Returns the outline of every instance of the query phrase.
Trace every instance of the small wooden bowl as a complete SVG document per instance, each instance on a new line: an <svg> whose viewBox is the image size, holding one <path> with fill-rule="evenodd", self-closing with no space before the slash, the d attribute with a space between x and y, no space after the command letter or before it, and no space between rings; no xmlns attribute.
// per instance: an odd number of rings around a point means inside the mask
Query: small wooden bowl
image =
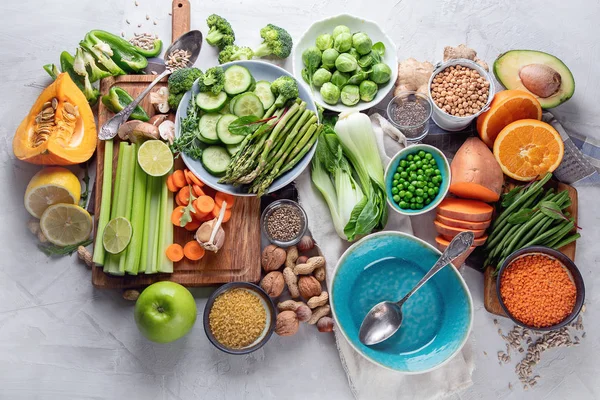
<svg viewBox="0 0 600 400"><path fill-rule="evenodd" d="M496 285L496 290L500 305L509 318L518 325L531 330L538 331L550 331L559 329L567 325L573 321L581 311L585 298L585 287L583 279L580 272L575 264L564 254L554 249L542 246L531 246L516 251L509 255L504 262L499 270ZM551 257L561 262L568 273L570 278L575 285L576 289L576 300L572 312L564 319L560 322L551 326L540 328L527 325L515 318L509 311L503 301L500 290L501 284L501 278L504 271L514 260L523 256L533 254L543 254Z"/></svg>

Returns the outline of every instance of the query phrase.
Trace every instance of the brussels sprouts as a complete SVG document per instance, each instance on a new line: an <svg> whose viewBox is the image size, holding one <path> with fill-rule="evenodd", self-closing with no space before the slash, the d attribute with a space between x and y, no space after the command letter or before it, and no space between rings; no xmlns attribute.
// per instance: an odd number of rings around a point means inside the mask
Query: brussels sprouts
<svg viewBox="0 0 600 400"><path fill-rule="evenodd" d="M321 87L324 83L329 82L332 76L332 73L327 70L323 68L319 68L314 74L312 79L313 83L316 87Z"/></svg>
<svg viewBox="0 0 600 400"><path fill-rule="evenodd" d="M357 68L349 79L347 83L353 85L358 85L363 81L369 78L369 75L370 71L368 70L363 70L362 68L358 67Z"/></svg>
<svg viewBox="0 0 600 400"><path fill-rule="evenodd" d="M334 39L339 35L343 33L347 33L349 34L351 33L350 28L344 25L339 25L334 28L332 35L333 39Z"/></svg>
<svg viewBox="0 0 600 400"><path fill-rule="evenodd" d="M378 85L372 81L368 80L365 80L361 82L359 87L360 99L365 102L369 102L374 99L378 91Z"/></svg>
<svg viewBox="0 0 600 400"><path fill-rule="evenodd" d="M339 88L341 89L344 85L346 85L349 79L349 74L338 71L335 71L332 76L331 78L331 82Z"/></svg>
<svg viewBox="0 0 600 400"><path fill-rule="evenodd" d="M331 105L335 105L339 101L340 95L340 89L335 85L330 82L325 82L320 90L320 93L324 102Z"/></svg>
<svg viewBox="0 0 600 400"><path fill-rule="evenodd" d="M333 44L333 37L329 34L323 34L319 36L318 36L316 40L316 47L323 51L327 49L332 48Z"/></svg>
<svg viewBox="0 0 600 400"><path fill-rule="evenodd" d="M360 55L355 48L351 48L347 53L348 54L355 58L358 62L358 60L360 57Z"/></svg>
<svg viewBox="0 0 600 400"><path fill-rule="evenodd" d="M373 51L377 53L381 56L383 56L385 52L385 46L382 42L378 42L374 44L373 43L372 50Z"/></svg>
<svg viewBox="0 0 600 400"><path fill-rule="evenodd" d="M339 55L338 51L332 48L323 51L322 56L322 66L328 69L331 69L335 67L335 62Z"/></svg>
<svg viewBox="0 0 600 400"><path fill-rule="evenodd" d="M313 71L317 69L321 63L321 58L322 54L320 49L315 46L312 46L303 51L302 55L302 59L305 66L310 70L312 69Z"/></svg>
<svg viewBox="0 0 600 400"><path fill-rule="evenodd" d="M341 91L341 100L344 105L349 106L353 106L357 104L360 100L359 87L355 85L345 85Z"/></svg>
<svg viewBox="0 0 600 400"><path fill-rule="evenodd" d="M367 54L360 57L358 61L358 64L361 68L366 69L372 65L379 63L381 60L380 54L374 51L371 51L371 52Z"/></svg>
<svg viewBox="0 0 600 400"><path fill-rule="evenodd" d="M339 55L335 62L335 68L341 72L351 72L357 69L357 60L353 57L346 53L344 53Z"/></svg>
<svg viewBox="0 0 600 400"><path fill-rule="evenodd" d="M372 71L370 75L370 79L377 84L385 84L390 80L391 76L391 70L389 66L383 63L379 63L372 66Z"/></svg>
<svg viewBox="0 0 600 400"><path fill-rule="evenodd" d="M363 55L368 54L371 50L372 45L372 41L366 33L362 32L356 32L352 37L352 42L353 42L352 46L357 50L359 54Z"/></svg>
<svg viewBox="0 0 600 400"><path fill-rule="evenodd" d="M335 37L334 42L334 47L337 51L341 53L349 51L352 47L352 35L349 33L342 33Z"/></svg>

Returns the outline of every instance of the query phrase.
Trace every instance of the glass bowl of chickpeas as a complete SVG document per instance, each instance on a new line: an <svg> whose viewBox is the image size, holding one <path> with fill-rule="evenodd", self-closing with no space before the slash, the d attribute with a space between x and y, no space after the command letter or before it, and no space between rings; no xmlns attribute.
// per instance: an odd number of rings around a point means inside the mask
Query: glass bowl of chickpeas
<svg viewBox="0 0 600 400"><path fill-rule="evenodd" d="M386 185L387 202L393 210L401 214L411 216L420 215L435 209L448 193L451 177L449 163L442 151L433 146L422 144L415 144L399 151L391 160L387 167L384 178Z"/></svg>

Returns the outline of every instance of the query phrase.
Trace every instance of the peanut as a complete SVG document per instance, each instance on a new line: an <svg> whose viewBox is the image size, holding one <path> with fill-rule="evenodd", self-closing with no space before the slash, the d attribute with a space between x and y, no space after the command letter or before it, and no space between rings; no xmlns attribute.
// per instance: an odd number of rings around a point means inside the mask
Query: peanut
<svg viewBox="0 0 600 400"><path fill-rule="evenodd" d="M315 269L320 268L325 266L325 260L323 256L313 257L309 258L305 264L299 264L295 266L293 270L296 275L308 275L312 273Z"/></svg>
<svg viewBox="0 0 600 400"><path fill-rule="evenodd" d="M126 300L132 301L136 301L138 298L140 294L141 293L137 290L133 289L127 289L129 290L125 290L122 294L122 297Z"/></svg>
<svg viewBox="0 0 600 400"><path fill-rule="evenodd" d="M318 281L323 282L326 278L326 271L325 267L319 267L321 268L317 268L314 272L313 275Z"/></svg>
<svg viewBox="0 0 600 400"><path fill-rule="evenodd" d="M287 285L289 293L292 298L296 298L300 297L300 294L298 284L298 279L291 268L287 267L283 271L284 280Z"/></svg>
<svg viewBox="0 0 600 400"><path fill-rule="evenodd" d="M306 304L304 302L291 300L287 300L277 304L277 307L279 311L295 311L301 306Z"/></svg>
<svg viewBox="0 0 600 400"><path fill-rule="evenodd" d="M289 246L291 247L287 248L285 266L293 269L296 264L296 260L297 260L299 255L298 252L298 248L295 246Z"/></svg>
<svg viewBox="0 0 600 400"><path fill-rule="evenodd" d="M322 291L320 295L312 297L308 300L307 305L312 309L322 306L328 303L329 297L328 293L326 291Z"/></svg>
<svg viewBox="0 0 600 400"><path fill-rule="evenodd" d="M289 336L294 335L298 331L299 325L299 321L297 316L294 311L283 311L277 315L276 322L275 333L280 336Z"/></svg>
<svg viewBox="0 0 600 400"><path fill-rule="evenodd" d="M91 253L83 246L78 246L77 251L77 252L79 259L83 261L86 265L86 266L91 267L93 266L93 258Z"/></svg>
<svg viewBox="0 0 600 400"><path fill-rule="evenodd" d="M326 316L329 315L330 311L330 307L329 305L325 305L317 308L313 310L313 312L312 317L308 320L308 324L313 325L317 323L321 318Z"/></svg>

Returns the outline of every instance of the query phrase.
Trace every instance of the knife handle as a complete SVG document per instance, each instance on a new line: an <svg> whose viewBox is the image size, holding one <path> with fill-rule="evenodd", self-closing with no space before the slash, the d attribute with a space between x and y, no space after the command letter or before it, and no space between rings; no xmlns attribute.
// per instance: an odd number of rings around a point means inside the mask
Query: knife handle
<svg viewBox="0 0 600 400"><path fill-rule="evenodd" d="M190 31L190 4L189 0L173 0L172 5L172 43L177 39L183 34Z"/></svg>

